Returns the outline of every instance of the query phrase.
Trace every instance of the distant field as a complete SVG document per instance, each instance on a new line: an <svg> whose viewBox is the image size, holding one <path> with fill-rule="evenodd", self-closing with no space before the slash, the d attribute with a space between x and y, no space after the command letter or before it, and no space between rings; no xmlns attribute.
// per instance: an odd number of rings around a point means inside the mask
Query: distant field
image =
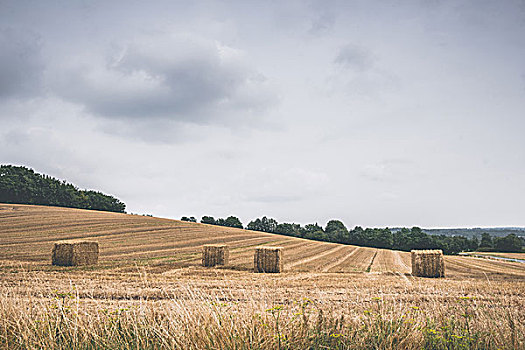
<svg viewBox="0 0 525 350"><path fill-rule="evenodd" d="M494 252L474 252L473 254L499 257L503 257L505 258L525 260L525 252L523 253L512 253L504 252L506 253Z"/></svg>
<svg viewBox="0 0 525 350"><path fill-rule="evenodd" d="M22 348L77 349L95 348L272 349L294 348L387 349L465 349L514 349L525 348L525 264L456 256L445 256L447 279L414 278L410 274L410 253L321 242L251 231L133 215L50 207L0 204L0 349ZM99 240L101 252L99 265L79 267L56 267L50 265L50 255L54 240L85 238ZM258 245L278 245L284 247L284 274L253 274L253 248ZM208 243L227 243L230 247L230 267L206 268L200 266L201 246Z"/></svg>

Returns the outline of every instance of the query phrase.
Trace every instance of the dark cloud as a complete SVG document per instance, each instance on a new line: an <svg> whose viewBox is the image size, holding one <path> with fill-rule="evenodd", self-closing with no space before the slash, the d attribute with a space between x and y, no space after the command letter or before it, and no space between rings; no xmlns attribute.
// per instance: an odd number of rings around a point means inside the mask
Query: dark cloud
<svg viewBox="0 0 525 350"><path fill-rule="evenodd" d="M97 115L114 119L156 119L197 123L224 122L237 113L242 113L241 123L252 114L265 109L274 102L273 95L266 89L264 77L247 65L243 52L214 41L191 35L160 35L140 38L117 49L113 49L109 59L103 60L99 57L92 58L88 61L79 62L64 70L60 80L56 82L56 91L65 98L83 105L91 112Z"/></svg>
<svg viewBox="0 0 525 350"><path fill-rule="evenodd" d="M41 90L43 64L40 54L40 45L37 36L27 32L23 32L8 28L4 28L0 30L0 98L17 97L25 97L37 94Z"/></svg>

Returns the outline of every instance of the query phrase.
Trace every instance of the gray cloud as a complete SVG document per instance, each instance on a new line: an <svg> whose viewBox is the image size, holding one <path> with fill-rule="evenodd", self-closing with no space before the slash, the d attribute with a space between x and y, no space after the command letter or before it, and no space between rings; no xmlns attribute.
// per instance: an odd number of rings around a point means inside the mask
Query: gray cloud
<svg viewBox="0 0 525 350"><path fill-rule="evenodd" d="M230 123L232 118L237 123L246 123L255 115L263 111L275 102L275 96L266 88L264 77L249 66L243 52L217 42L193 35L185 34L163 35L140 37L131 42L114 48L107 59L103 60L99 57L90 57L88 61L80 59L62 72L61 77L55 84L57 93L65 98L83 105L94 114L113 119L156 119L196 123Z"/></svg>
<svg viewBox="0 0 525 350"><path fill-rule="evenodd" d="M359 71L365 71L371 69L374 63L374 59L371 53L366 49L362 47L352 44L348 44L340 49L334 61L337 64L345 68L354 70Z"/></svg>
<svg viewBox="0 0 525 350"><path fill-rule="evenodd" d="M38 93L41 89L43 64L40 54L40 46L38 38L34 35L28 32L19 31L9 28L4 28L0 30L0 98L17 97L15 98L32 96Z"/></svg>
<svg viewBox="0 0 525 350"><path fill-rule="evenodd" d="M280 169L273 167L267 167L260 169L243 171L239 179L239 186L242 190L244 200L256 202L264 202L268 203L300 201L318 195L322 192L322 188L329 182L329 177L326 173L296 167L284 169ZM257 182L257 186L252 185Z"/></svg>
<svg viewBox="0 0 525 350"><path fill-rule="evenodd" d="M388 91L398 84L398 79L395 74L383 68L376 63L376 58L372 51L365 47L353 44L348 44L339 49L333 61L333 68L332 72L328 77L329 86L332 94L342 93L347 96L349 95L360 98L364 97L377 99L381 93Z"/></svg>
<svg viewBox="0 0 525 350"><path fill-rule="evenodd" d="M421 169L417 167L416 162L403 159L387 159L381 161L365 164L361 170L360 175L367 180L379 182L397 183L405 181L412 181L416 178L423 176Z"/></svg>
<svg viewBox="0 0 525 350"><path fill-rule="evenodd" d="M0 42L0 159L5 163L23 164L82 186L114 194L126 202L130 211L175 218L185 215L239 216L245 223L260 215L304 223L340 218L348 225L378 226L409 225L438 226L523 225L525 204L524 85L520 77L525 59L524 20L517 2L464 1L458 2L310 1L256 2L96 1L85 6L78 1L1 1L0 22L4 28Z"/></svg>
<svg viewBox="0 0 525 350"><path fill-rule="evenodd" d="M330 12L324 12L319 15L312 21L309 33L315 35L327 34L332 30L335 23L335 15Z"/></svg>

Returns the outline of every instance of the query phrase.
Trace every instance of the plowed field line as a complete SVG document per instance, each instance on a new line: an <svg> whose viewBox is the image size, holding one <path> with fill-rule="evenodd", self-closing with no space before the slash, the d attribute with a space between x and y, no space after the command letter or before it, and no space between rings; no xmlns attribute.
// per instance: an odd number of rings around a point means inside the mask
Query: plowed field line
<svg viewBox="0 0 525 350"><path fill-rule="evenodd" d="M310 262L316 260L345 248L345 246L337 246L332 249L326 251L320 254L315 255L286 265L285 268L290 269L296 266Z"/></svg>
<svg viewBox="0 0 525 350"><path fill-rule="evenodd" d="M354 249L346 255L338 259L334 262L330 264L325 266L321 271L322 272L329 272L329 270L341 264L357 252L360 248L359 247Z"/></svg>
<svg viewBox="0 0 525 350"><path fill-rule="evenodd" d="M69 239L98 238L102 238L116 236L116 238L120 238L121 235L136 235L156 233L171 231L176 231L180 229L176 228L165 228L161 228L145 229L125 230L119 229L121 230L110 232L112 231L99 233L97 232L75 232L71 234L67 235L57 235L51 236L44 238L38 238L27 240L15 242L0 243L0 246L17 246L27 244L33 244L50 242L54 242L58 240L65 239L71 240Z"/></svg>

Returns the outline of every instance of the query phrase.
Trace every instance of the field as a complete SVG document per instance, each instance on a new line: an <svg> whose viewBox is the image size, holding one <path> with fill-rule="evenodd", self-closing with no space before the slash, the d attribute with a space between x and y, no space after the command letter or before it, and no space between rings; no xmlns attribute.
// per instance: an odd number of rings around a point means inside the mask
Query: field
<svg viewBox="0 0 525 350"><path fill-rule="evenodd" d="M500 252L473 252L472 255L481 255L489 257L493 256L494 257L499 257L511 259L515 259L524 260L525 262L525 252L523 253Z"/></svg>
<svg viewBox="0 0 525 350"><path fill-rule="evenodd" d="M0 346L7 348L223 348L495 348L516 349L525 347L525 264L455 256L445 257L447 279L414 278L410 274L410 254L406 252L325 243L257 232L141 216L48 207L0 204ZM71 238L89 238L99 240L101 252L99 265L82 267L55 267L50 265L50 254L54 241ZM253 248L258 245L278 245L284 248L284 274L253 274ZM230 266L218 268L200 267L201 245L209 243L227 243L230 247Z"/></svg>

